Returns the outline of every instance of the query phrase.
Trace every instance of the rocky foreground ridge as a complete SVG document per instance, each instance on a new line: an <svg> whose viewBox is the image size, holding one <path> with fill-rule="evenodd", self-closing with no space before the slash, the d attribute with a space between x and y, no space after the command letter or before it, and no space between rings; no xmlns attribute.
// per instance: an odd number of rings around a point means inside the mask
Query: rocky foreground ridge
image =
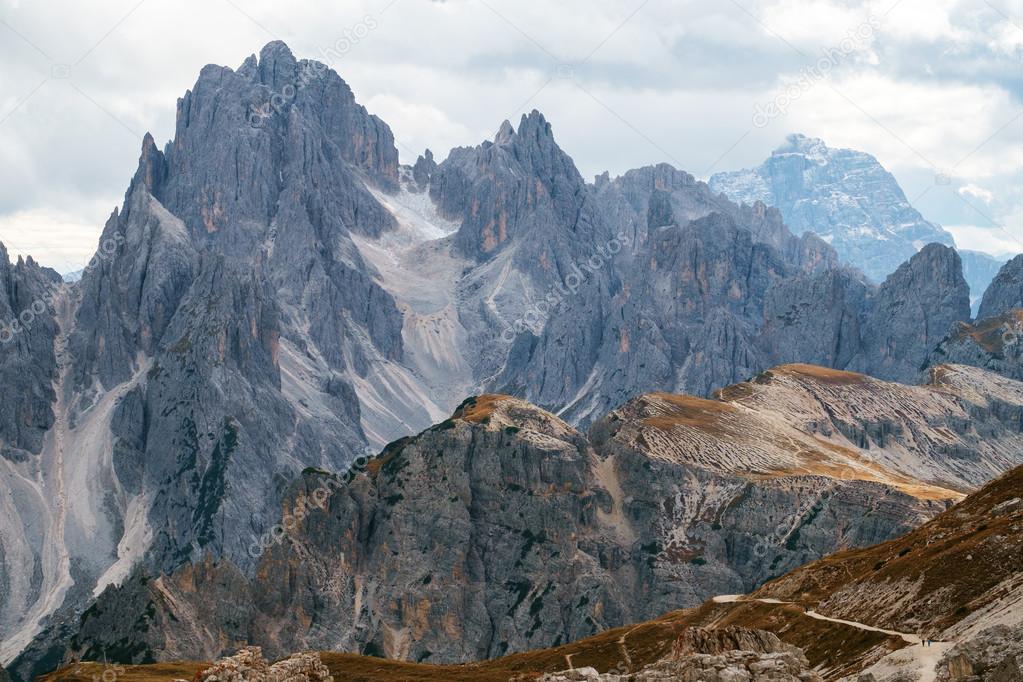
<svg viewBox="0 0 1023 682"><path fill-rule="evenodd" d="M915 682L934 678L943 682L1012 682L1020 678L1023 631L1023 576L1017 560L1023 538L1023 467L1018 467L908 534L876 546L837 553L780 577L753 594L716 598L694 609L673 612L556 647L458 666L418 664L333 653L319 655L334 678L362 682L386 682L415 679L427 682L491 682L547 680L753 680L769 671L781 680L818 679L852 682ZM205 664L126 667L126 672L159 682L190 676ZM83 682L104 669L101 664L72 665L45 679ZM918 644L920 635L935 640L930 648Z"/></svg>

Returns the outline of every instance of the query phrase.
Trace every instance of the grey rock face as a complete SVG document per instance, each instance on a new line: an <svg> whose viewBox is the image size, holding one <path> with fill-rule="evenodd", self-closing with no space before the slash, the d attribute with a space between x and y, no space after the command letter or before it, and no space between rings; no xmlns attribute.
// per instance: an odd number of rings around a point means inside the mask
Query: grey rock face
<svg viewBox="0 0 1023 682"><path fill-rule="evenodd" d="M989 629L963 643L957 645L944 656L937 666L937 682L1009 682L1023 678L1023 632L1020 628L1001 625Z"/></svg>
<svg viewBox="0 0 1023 682"><path fill-rule="evenodd" d="M868 154L852 150L828 148L822 140L793 135L758 168L716 174L709 181L711 188L735 201L753 205L757 200L778 208L790 229L798 235L806 231L815 232L834 247L843 261L861 270L875 282L881 282L927 243L954 245L953 237L939 227L928 222L911 206L892 175Z"/></svg>
<svg viewBox="0 0 1023 682"><path fill-rule="evenodd" d="M1023 307L1023 254L1007 262L999 271L989 287L985 292L979 308L978 319L984 319L998 316L1013 309Z"/></svg>
<svg viewBox="0 0 1023 682"><path fill-rule="evenodd" d="M560 412L580 424L636 395L640 388L705 393L746 378L772 364L770 353L761 342L765 294L771 286L789 277L825 271L836 263L834 252L814 235L797 239L787 232L778 212L761 204L752 208L735 205L686 173L663 164L634 171L612 181L599 178L595 187L601 218L617 227L617 237L626 247L612 259L608 270L584 281L567 304L543 326L520 336L494 386Z"/></svg>
<svg viewBox="0 0 1023 682"><path fill-rule="evenodd" d="M56 361L53 346L58 330L56 319L56 300L62 287L60 276L53 271L39 266L32 258L11 263L6 248L0 243L0 383L5 387L5 399L0 407L0 455L9 459L19 459L30 453L39 453L45 432L54 424L52 404L55 399L52 382L56 372Z"/></svg>
<svg viewBox="0 0 1023 682"><path fill-rule="evenodd" d="M138 376L139 408L121 408L118 473L149 492L154 562L168 570L193 553L213 548L246 565L244 529L265 512L266 495L278 498L286 481L305 465L342 466L364 447L358 406L350 389L300 384L301 364L352 376L366 371L369 357L395 358L401 356L400 316L391 298L371 281L349 237L354 232L373 234L393 228L393 219L367 191L363 178L387 187L397 180L397 164L390 131L358 105L340 77L310 62L297 62L283 44L273 43L237 71L207 66L194 89L179 102L176 140L160 153L148 136L123 210L112 217L103 236L120 241L116 255L84 277L73 343L76 387L84 391L96 379L108 389Z"/></svg>
<svg viewBox="0 0 1023 682"><path fill-rule="evenodd" d="M850 369L868 371L872 376L911 383L919 375L932 351L956 324L971 319L968 286L963 278L960 258L953 249L937 244L930 244L897 269L881 286L872 302L873 314L864 328L861 354L851 364Z"/></svg>
<svg viewBox="0 0 1023 682"><path fill-rule="evenodd" d="M842 267L811 275L803 274L776 283L768 290L764 306L764 319L763 340L770 350L772 358L782 363L801 362L836 368L849 367L861 347L864 319L869 320L870 300L874 292L857 272Z"/></svg>
<svg viewBox="0 0 1023 682"><path fill-rule="evenodd" d="M494 140L479 147L454 149L432 176L430 193L444 214L461 219L461 226L455 238L456 247L468 257L478 260L492 257L512 242L552 231L568 230L579 239L591 239L597 236L582 210L587 198L585 184L570 158L555 143L551 126L539 112L534 111L529 116L524 115L517 131L506 120Z"/></svg>
<svg viewBox="0 0 1023 682"><path fill-rule="evenodd" d="M438 167L434 159L434 156L431 150L427 149L424 154L418 157L416 162L412 169L412 176L419 191L423 191L429 187L434 173Z"/></svg>
<svg viewBox="0 0 1023 682"><path fill-rule="evenodd" d="M474 148L456 148L431 177L430 193L440 213L460 225L451 239L453 252L473 266L457 281L455 301L461 323L467 331L467 348L477 385L490 386L504 371L514 374L526 360L530 336L540 331L550 318L573 314L578 305L588 305L591 299L579 293L584 286L594 301L610 300L618 284L613 262L623 251L628 236L621 235L607 219L599 201L583 181L569 156L555 144L551 126L538 111L522 118L517 131L506 121L492 141Z"/></svg>
<svg viewBox="0 0 1023 682"><path fill-rule="evenodd" d="M643 245L658 228L674 225L681 226L715 212L726 215L752 233L753 241L773 247L788 261L807 271L825 269L837 265L837 254L814 234L795 237L787 228L779 211L760 202L753 202L749 205L736 204L690 174L664 163L629 171L614 180L599 178L595 188L602 205L602 211L614 225L620 225L633 244Z"/></svg>
<svg viewBox="0 0 1023 682"><path fill-rule="evenodd" d="M395 228L395 219L372 194L397 188L397 155L389 129L357 103L344 81L321 65L295 59L283 44L272 43L237 70L209 66L179 104L175 138L162 152L148 135L123 206L107 220L96 259L71 294L63 293L34 327L14 340L0 365L5 385L20 387L10 422L0 407L0 426L15 458L35 457L2 484L5 498L14 498L12 526L26 546L3 546L0 590L22 595L4 603L1 659L10 661L63 599L61 614L42 632L36 651L47 649L92 590L122 581L134 564L158 574L209 554L252 570L251 537L269 530L287 486L305 466L342 468L367 447L354 385L374 368L402 358L402 318L392 298L374 282L353 241L353 235L379 235ZM60 279L29 262L10 267L4 252L0 270L0 313L31 305L47 281ZM46 489L67 492L40 497L27 494L40 476ZM28 677L32 664L22 661L18 673Z"/></svg>
<svg viewBox="0 0 1023 682"><path fill-rule="evenodd" d="M54 342L60 331L58 315L66 295L57 273L41 267L30 258L11 263L4 245L0 244L0 384L4 388L0 409L0 513L0 636L17 625L34 596L46 588L39 567L43 562L42 538L45 532L39 509L42 503L35 466L49 431L55 422L54 400L58 397L53 385L59 368ZM10 661L2 660L0 668Z"/></svg>
<svg viewBox="0 0 1023 682"><path fill-rule="evenodd" d="M834 267L831 249L761 229L755 215L735 207L686 222L657 227L654 223L675 220L682 210L653 191L646 198L646 226L634 218L624 229L642 241L613 263L621 285L611 280L611 300L599 289L600 282L581 287L564 315L553 316L540 333L519 340L495 386L504 391L515 393L582 423L636 395L638 387L704 395L784 361L799 361L851 369L894 380L916 382L929 355L957 321L969 319L968 292L955 251L938 245L925 248L876 291L853 270ZM629 199L618 200L617 211L623 215ZM604 201L613 207L610 189L605 189ZM729 204L720 198L714 206L728 208Z"/></svg>

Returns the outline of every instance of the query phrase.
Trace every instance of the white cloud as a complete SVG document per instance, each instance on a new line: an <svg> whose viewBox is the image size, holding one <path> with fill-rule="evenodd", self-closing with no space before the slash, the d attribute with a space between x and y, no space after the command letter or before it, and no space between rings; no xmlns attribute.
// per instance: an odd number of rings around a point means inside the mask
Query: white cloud
<svg viewBox="0 0 1023 682"><path fill-rule="evenodd" d="M46 209L17 211L0 217L0 240L7 248L12 258L33 256L43 264L64 273L76 271L84 267L95 253L103 225L103 221L83 219L80 214ZM95 216L96 209L83 208L82 213Z"/></svg>
<svg viewBox="0 0 1023 682"><path fill-rule="evenodd" d="M424 104L414 104L390 94L372 96L367 103L368 108L389 123L394 133L402 163L412 164L427 147L436 147L434 153L438 160L443 159L448 150L473 138L475 133L464 125L451 120L447 113L433 106Z"/></svg>
<svg viewBox="0 0 1023 682"><path fill-rule="evenodd" d="M805 46L824 48L837 45L861 24L868 20L868 12L862 8L831 2L804 2L800 0L783 0L779 2L766 3L761 9L764 26L776 32L789 41Z"/></svg>
<svg viewBox="0 0 1023 682"><path fill-rule="evenodd" d="M943 225L945 229L952 234L958 244L972 250L981 251L997 257L1010 257L1023 252L1023 234L1018 235L1004 229L984 227L975 225Z"/></svg>
<svg viewBox="0 0 1023 682"><path fill-rule="evenodd" d="M958 189L959 194L963 196L976 198L986 203L990 203L993 201L994 197L993 193L975 184L967 184Z"/></svg>
<svg viewBox="0 0 1023 682"><path fill-rule="evenodd" d="M903 0L896 2L892 0L879 0L871 3L872 10L885 19L885 30L888 35L901 40L914 40L935 41L942 39L957 41L967 41L970 32L967 28L953 24L953 11L961 4L959 0Z"/></svg>

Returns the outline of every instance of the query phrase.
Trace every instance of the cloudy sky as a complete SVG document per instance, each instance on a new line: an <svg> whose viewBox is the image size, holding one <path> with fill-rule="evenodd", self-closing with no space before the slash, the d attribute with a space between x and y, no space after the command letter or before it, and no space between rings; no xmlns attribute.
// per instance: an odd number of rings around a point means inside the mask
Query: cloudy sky
<svg viewBox="0 0 1023 682"><path fill-rule="evenodd" d="M587 176L666 161L706 179L712 172L757 165L793 131L823 138L828 144L870 151L895 174L908 196L927 218L954 232L961 246L999 254L1023 252L1023 0L884 0L861 2L786 0L362 0L89 0L0 0L0 238L13 253L27 253L62 271L79 268L94 251L101 226L121 197L134 170L143 134L150 130L161 143L172 134L176 98L191 86L204 63L236 66L270 40L284 39L298 56L325 60L347 80L362 103L392 125L404 163L429 146L440 160L452 146L475 144L492 136L502 122L537 107L547 115L560 142Z"/></svg>

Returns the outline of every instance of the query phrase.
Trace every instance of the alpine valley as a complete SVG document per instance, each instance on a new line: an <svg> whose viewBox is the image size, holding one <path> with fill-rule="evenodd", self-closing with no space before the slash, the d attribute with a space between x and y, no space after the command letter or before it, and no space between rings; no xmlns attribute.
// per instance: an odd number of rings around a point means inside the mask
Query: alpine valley
<svg viewBox="0 0 1023 682"><path fill-rule="evenodd" d="M539 111L500 125L493 139L401 166L390 127L363 107L337 73L273 41L236 69L208 65L178 103L174 138L161 148L147 134L124 200L106 222L96 256L75 282L0 247L0 321L0 372L0 662L13 680L87 678L116 663L129 680L190 678L206 662L242 653L228 665L260 666L293 653L316 650L336 680L575 679L809 680L912 672L922 630L943 643L949 675L1000 670L989 649L1020 650L1020 468L1023 456L1023 255L1006 263L955 248L950 235L912 209L893 177L870 156L795 135L759 169L714 175L709 184L664 163L585 181ZM982 566L973 582L942 572L951 560ZM728 670L730 665L748 677L681 677L679 670Z"/></svg>

